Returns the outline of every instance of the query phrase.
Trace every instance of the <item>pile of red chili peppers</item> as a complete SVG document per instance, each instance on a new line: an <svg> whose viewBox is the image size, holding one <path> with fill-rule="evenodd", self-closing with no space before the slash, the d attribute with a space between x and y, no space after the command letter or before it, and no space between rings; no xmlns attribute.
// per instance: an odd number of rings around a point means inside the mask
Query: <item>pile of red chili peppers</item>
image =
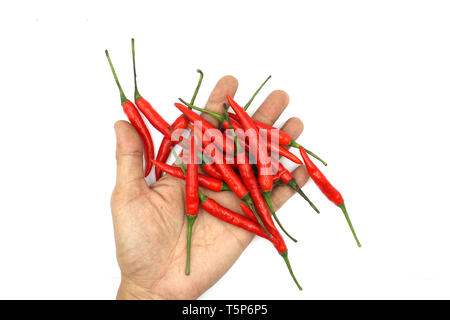
<svg viewBox="0 0 450 320"><path fill-rule="evenodd" d="M132 51L135 91L135 104L127 99L122 89L108 53L106 55L120 93L122 107L129 120L138 132L144 144L145 176L149 175L154 164L156 182L165 173L186 180L186 214L188 222L187 245L186 276L190 273L190 259L192 228L201 207L208 213L221 220L248 231L270 241L284 260L293 279L300 290L302 289L294 276L287 254L287 246L274 221L289 238L297 242L282 226L273 208L270 195L275 185L284 184L289 186L303 197L315 211L320 212L303 192L293 176L278 160L283 157L299 165L305 165L310 177L328 199L342 210L358 246L361 246L348 215L343 198L309 157L310 155L327 166L322 159L296 142L287 134L281 130L252 119L246 111L256 95L271 77L267 78L243 108L232 97L227 96L228 104L234 112L229 114L224 104L224 115L194 106L196 97L203 79L203 73L199 70L200 77L194 93L189 103L181 99L175 106L182 114L170 125L137 90L135 60L134 39L132 39ZM199 187L217 192L232 191L242 200L240 204L242 213L235 212L221 205L200 191ZM155 159L154 147L152 137L140 113L164 136ZM219 120L221 126L217 128L192 110L208 113ZM172 152L177 160L177 166L165 164ZM288 150L288 146L299 149L302 160ZM180 144L184 150L179 155L175 153L174 146ZM182 137L185 132L190 134L190 138ZM199 173L200 167L205 174Z"/></svg>

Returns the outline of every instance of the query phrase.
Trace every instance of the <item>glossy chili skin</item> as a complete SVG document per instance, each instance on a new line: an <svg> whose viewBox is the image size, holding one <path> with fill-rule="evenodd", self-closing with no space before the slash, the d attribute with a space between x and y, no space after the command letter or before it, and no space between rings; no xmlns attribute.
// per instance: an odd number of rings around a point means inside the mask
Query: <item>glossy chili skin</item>
<svg viewBox="0 0 450 320"><path fill-rule="evenodd" d="M175 105L189 120L191 122L195 125L197 123L201 123L201 130L205 137L207 139L215 144L221 151L226 149L227 139L218 129L202 118L196 113L182 104L176 102Z"/></svg>
<svg viewBox="0 0 450 320"><path fill-rule="evenodd" d="M278 138L278 142L277 143L281 145L288 145L291 143L292 139L288 134L276 128L259 121L254 119L252 119L255 125L258 129L263 129L267 131L266 135L267 139L272 140L272 136L273 134L277 134ZM234 114L230 114L230 118L234 120L239 121L238 115Z"/></svg>
<svg viewBox="0 0 450 320"><path fill-rule="evenodd" d="M278 163L279 169L277 173L278 178L282 181L287 184L290 180L294 178L294 177L280 162Z"/></svg>
<svg viewBox="0 0 450 320"><path fill-rule="evenodd" d="M328 180L325 176L312 161L311 161L303 147L299 147L300 153L305 163L308 173L311 178L319 188L326 197L337 206L341 205L345 201L340 193Z"/></svg>
<svg viewBox="0 0 450 320"><path fill-rule="evenodd" d="M214 200L210 198L204 198L200 206L210 214L224 221L233 225L244 229L252 233L269 240L269 241L273 241L273 239L270 239L266 233L263 230L260 225L253 221L239 214L224 207L219 204Z"/></svg>
<svg viewBox="0 0 450 320"><path fill-rule="evenodd" d="M268 192L272 190L273 184L272 165L267 153L267 146L264 145L263 140L258 133L259 132L252 119L245 111L242 107L237 104L231 97L232 96L227 95L227 99L231 107L239 118L240 122L242 126L245 131L252 130L257 136L257 141L252 141L255 139L250 139L249 143L257 143L256 148L252 146L253 150L258 150L257 162L259 174L258 179L262 192Z"/></svg>
<svg viewBox="0 0 450 320"><path fill-rule="evenodd" d="M113 65L109 55L108 50L104 50L115 81L120 93L121 104L125 113L132 124L135 127L142 139L144 144L144 155L146 163L145 176L149 174L152 166L151 161L154 157L154 147L151 135L138 111L132 102L127 99L123 91L119 81Z"/></svg>
<svg viewBox="0 0 450 320"><path fill-rule="evenodd" d="M164 120L148 101L143 98L142 96L138 95L135 100L136 105L142 113L152 125L154 127L159 131L165 136L170 138L171 134L169 130L169 125L166 120Z"/></svg>
<svg viewBox="0 0 450 320"><path fill-rule="evenodd" d="M166 162L170 154L172 146L178 142L173 140L165 136L164 136L161 142L158 153L156 157L156 160L162 162ZM180 130L186 129L188 124L188 120L182 115L181 114L174 122L171 127L174 131L182 129ZM158 167L155 167L155 176L157 182L160 178L161 178L162 172Z"/></svg>
<svg viewBox="0 0 450 320"><path fill-rule="evenodd" d="M203 171L212 177L220 180L223 181L223 178L220 172L217 168L213 163L207 163L202 166Z"/></svg>
<svg viewBox="0 0 450 320"><path fill-rule="evenodd" d="M210 214L220 219L221 220L246 230L254 234L271 241L274 246L279 253L284 253L287 251L287 247L284 241L281 236L277 237L269 238L267 234L263 230L257 223L241 215L222 206L212 199L205 197L201 202L201 207Z"/></svg>
<svg viewBox="0 0 450 320"><path fill-rule="evenodd" d="M292 139L288 134L278 129L259 121L255 120L254 121L254 122L258 129L264 130L267 139L272 140L272 135L277 135L278 137L278 144L283 145L288 145L291 143Z"/></svg>
<svg viewBox="0 0 450 320"><path fill-rule="evenodd" d="M223 178L220 172L210 158L208 163L206 159L205 158L205 162L202 165L202 167L203 171L212 177L216 178L217 179L223 180ZM197 134L197 138L199 138L202 142L203 143L202 137L198 135L197 131L194 131L194 127L190 124L187 125L190 129L192 133ZM202 154L205 154L204 148L200 146L200 148L202 152Z"/></svg>
<svg viewBox="0 0 450 320"><path fill-rule="evenodd" d="M262 220L264 224L267 228L269 232L273 235L278 232L272 218L271 214L263 197L259 188L258 182L250 166L240 166L239 171L243 181L245 181L245 185L248 190L257 210L260 215Z"/></svg>
<svg viewBox="0 0 450 320"><path fill-rule="evenodd" d="M172 146L173 146L173 142L168 139L164 137L161 142L156 159L158 161L162 162L166 162L170 154ZM163 172L159 167L155 166L155 178L157 182L161 177Z"/></svg>
<svg viewBox="0 0 450 320"><path fill-rule="evenodd" d="M245 204L241 202L240 205L241 209L246 216L253 221L257 223L256 216L255 218L254 214L250 208L248 208Z"/></svg>
<svg viewBox="0 0 450 320"><path fill-rule="evenodd" d="M154 155L154 147L151 135L145 124L138 111L134 105L131 101L128 100L122 104L124 112L132 125L136 128L143 142L144 146L145 168L145 176L148 176L151 170L152 166L152 162Z"/></svg>
<svg viewBox="0 0 450 320"><path fill-rule="evenodd" d="M231 166L223 162L222 153L215 145L211 151L211 148L206 148L212 143L208 140L206 140L201 136L200 139L204 145L205 149L209 156L214 162L215 167L217 168L220 173L222 178L234 193L241 199L249 194L248 190L245 187L240 178L234 171ZM200 135L200 130L193 130L194 134Z"/></svg>
<svg viewBox="0 0 450 320"><path fill-rule="evenodd" d="M191 135L190 144L189 160L187 164L186 185L186 213L189 215L194 216L198 214L199 206L199 191L198 170L197 155L195 143L195 137Z"/></svg>
<svg viewBox="0 0 450 320"><path fill-rule="evenodd" d="M226 191L230 190L228 186L221 180L211 177L200 174L198 174L198 179L199 185L207 189L215 192ZM175 167L159 161L154 160L153 163L155 167L160 169L161 171L181 179L185 179L185 176L183 172L179 167Z"/></svg>
<svg viewBox="0 0 450 320"><path fill-rule="evenodd" d="M303 163L299 158L285 148L276 143L271 140L267 139L267 147L268 151L272 152L280 157L284 157L300 165L304 164ZM243 145L245 142L245 147L248 152L252 151L249 147L248 143L246 143L244 138L243 133L238 131L237 133L236 133L242 142ZM232 119L230 119L232 123L232 125L235 130L240 129L244 130L243 129L241 125L236 121ZM226 129L230 129L228 123L224 121L223 126Z"/></svg>

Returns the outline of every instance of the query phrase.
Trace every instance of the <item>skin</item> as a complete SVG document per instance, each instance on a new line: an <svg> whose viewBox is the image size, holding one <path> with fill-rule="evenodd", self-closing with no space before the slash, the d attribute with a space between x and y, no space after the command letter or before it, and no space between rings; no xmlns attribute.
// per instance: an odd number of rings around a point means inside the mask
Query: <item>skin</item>
<svg viewBox="0 0 450 320"><path fill-rule="evenodd" d="M143 146L138 134L132 125L125 121L118 121L115 125L117 144L117 178L111 201L112 214L114 227L117 259L121 272L121 282L117 295L117 299L195 299L212 286L224 275L251 242L253 235L246 231L221 221L201 209L193 229L191 260L191 275L185 276L187 223L185 215L185 181L166 175L149 187L144 180L143 163ZM271 93L254 114L254 118L270 125L274 123L289 103L289 97L284 91L278 90ZM234 96L239 83L233 76L225 76L219 80L211 94L206 105L214 112L222 113L227 94ZM238 198L230 192L215 193L202 189L205 194L234 211L241 212ZM295 192L287 186L279 186L272 192L272 199L275 209L279 209ZM296 139L303 130L303 124L299 118L290 118L281 129ZM301 187L306 183L308 176L304 166L300 166L292 173ZM204 114L205 119L217 126L217 120Z"/></svg>

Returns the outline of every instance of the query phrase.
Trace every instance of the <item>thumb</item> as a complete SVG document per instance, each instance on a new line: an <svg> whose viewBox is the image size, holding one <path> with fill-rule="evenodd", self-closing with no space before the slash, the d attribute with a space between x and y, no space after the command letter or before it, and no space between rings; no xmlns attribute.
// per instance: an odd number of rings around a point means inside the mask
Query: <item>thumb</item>
<svg viewBox="0 0 450 320"><path fill-rule="evenodd" d="M117 144L116 149L117 170L116 185L125 184L131 181L137 181L141 178L144 179L143 161L143 145L138 133L132 125L125 121L121 120L116 122L114 126Z"/></svg>

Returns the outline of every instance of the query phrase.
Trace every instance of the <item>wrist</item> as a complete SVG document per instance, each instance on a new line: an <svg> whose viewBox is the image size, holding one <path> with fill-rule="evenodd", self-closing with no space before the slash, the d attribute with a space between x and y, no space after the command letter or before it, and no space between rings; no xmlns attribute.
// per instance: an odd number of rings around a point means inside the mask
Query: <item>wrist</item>
<svg viewBox="0 0 450 320"><path fill-rule="evenodd" d="M133 281L129 280L122 276L122 278L117 294L116 299L119 300L161 300L166 299L159 295L153 293L146 288L137 284Z"/></svg>

